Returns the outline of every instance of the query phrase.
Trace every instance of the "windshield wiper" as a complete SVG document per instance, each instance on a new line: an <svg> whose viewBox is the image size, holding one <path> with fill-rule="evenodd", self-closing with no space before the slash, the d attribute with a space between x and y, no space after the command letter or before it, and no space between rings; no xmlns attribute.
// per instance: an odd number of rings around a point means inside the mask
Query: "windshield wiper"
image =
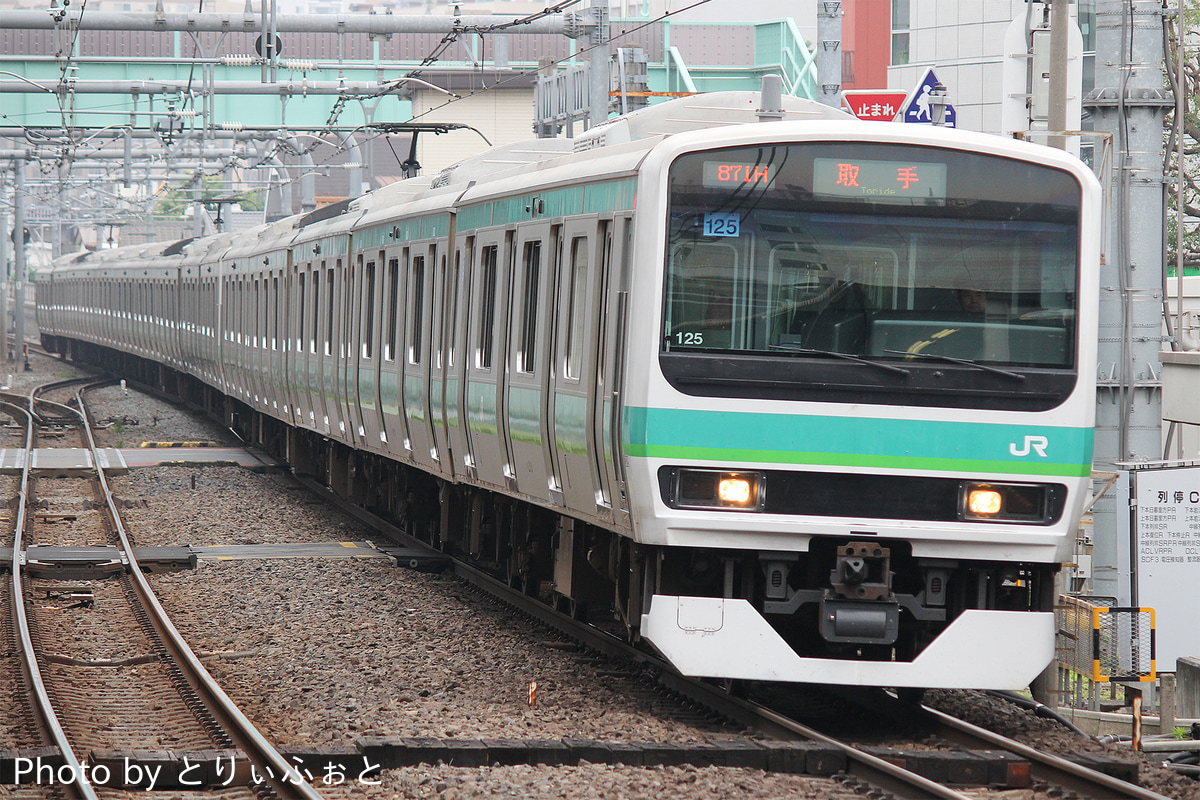
<svg viewBox="0 0 1200 800"><path fill-rule="evenodd" d="M888 349L886 353L929 360L933 360L956 364L970 366L985 371L1005 376L1020 381L1025 381L1027 377L1023 374L981 363L972 360L940 354L904 351Z"/></svg>
<svg viewBox="0 0 1200 800"><path fill-rule="evenodd" d="M770 350L774 350L811 356L839 358L867 365L906 376L910 374L909 370L894 365L871 360L853 354L809 348L786 343L780 343L767 346Z"/></svg>

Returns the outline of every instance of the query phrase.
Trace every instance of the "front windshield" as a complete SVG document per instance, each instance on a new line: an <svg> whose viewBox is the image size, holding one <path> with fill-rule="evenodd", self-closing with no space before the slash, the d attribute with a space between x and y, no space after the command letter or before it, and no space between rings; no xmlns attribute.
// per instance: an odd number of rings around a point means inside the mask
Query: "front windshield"
<svg viewBox="0 0 1200 800"><path fill-rule="evenodd" d="M937 357L1031 367L1072 367L1075 359L1078 186L1066 173L1037 165L955 151L873 144L813 144L746 148L685 155L672 166L663 351L724 352L784 357L824 350L882 360Z"/></svg>

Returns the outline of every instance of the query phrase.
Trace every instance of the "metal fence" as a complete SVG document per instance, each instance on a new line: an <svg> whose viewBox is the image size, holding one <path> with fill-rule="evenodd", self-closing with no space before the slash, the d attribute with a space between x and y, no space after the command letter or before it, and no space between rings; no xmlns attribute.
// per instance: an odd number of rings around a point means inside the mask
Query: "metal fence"
<svg viewBox="0 0 1200 800"><path fill-rule="evenodd" d="M1060 596L1056 611L1057 632L1056 648L1059 682L1059 705L1104 710L1124 705L1124 698L1118 696L1117 684L1156 681L1155 624L1153 608L1117 607L1115 598Z"/></svg>

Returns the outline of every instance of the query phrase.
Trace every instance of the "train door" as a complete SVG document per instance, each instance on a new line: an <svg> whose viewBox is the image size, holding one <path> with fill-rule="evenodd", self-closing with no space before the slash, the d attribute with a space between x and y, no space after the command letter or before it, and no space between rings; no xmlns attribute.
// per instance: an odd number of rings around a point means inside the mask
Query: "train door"
<svg viewBox="0 0 1200 800"><path fill-rule="evenodd" d="M448 408L447 385L452 321L450 315L454 302L455 291L453 266L449 261L450 244L442 242L435 255L435 280L430 331L432 338L429 364L428 395L430 432L437 470L448 477L454 474L453 454L448 434Z"/></svg>
<svg viewBox="0 0 1200 800"><path fill-rule="evenodd" d="M362 288L361 295L359 357L356 410L358 415L356 423L359 436L370 449L379 449L382 443L380 434L384 431L379 396L379 385L382 356L381 322L383 305L382 288L385 259L384 251L375 251L367 254L361 275Z"/></svg>
<svg viewBox="0 0 1200 800"><path fill-rule="evenodd" d="M594 416L594 401L596 386L596 342L599 332L600 279L603 269L603 236L608 225L592 218L573 219L563 226L560 242L553 349L551 359L552 401L550 405L551 436L549 440L565 506L582 511L605 514L608 509L600 503L602 488L596 455L596 444L589 422Z"/></svg>
<svg viewBox="0 0 1200 800"><path fill-rule="evenodd" d="M619 217L601 228L601 256L603 267L601 272L598 347L596 370L595 404L591 411L593 439L599 445L596 453L598 457L597 469L601 476L601 497L597 499L600 505L608 504L614 523L627 528L629 524L619 438L620 434L621 394L625 340L628 277L632 217Z"/></svg>
<svg viewBox="0 0 1200 800"><path fill-rule="evenodd" d="M284 283L282 276L285 272L277 267L266 274L264 295L265 299L265 336L264 345L268 360L264 405L273 415L278 416L282 413L281 403L286 403L283 392L283 353L281 347L282 339L279 327L280 309L284 299L283 291ZM281 256L277 254L272 260L272 264L277 264Z"/></svg>
<svg viewBox="0 0 1200 800"><path fill-rule="evenodd" d="M227 373L227 359L231 359L233 355L228 339L230 322L228 313L231 296L229 289L229 279L225 274L224 266L218 261L217 274L214 278L214 289L217 300L214 316L214 339L215 345L213 371L216 384L223 391L228 390Z"/></svg>
<svg viewBox="0 0 1200 800"><path fill-rule="evenodd" d="M409 455L411 444L403 402L403 387L406 320L406 282L409 254L407 248L393 247L381 254L381 261L386 264L384 283L384 306L379 385L380 413L385 445L391 454Z"/></svg>
<svg viewBox="0 0 1200 800"><path fill-rule="evenodd" d="M508 371L506 378L506 423L509 439L511 467L519 492L550 502L560 502L561 496L550 456L547 407L550 381L548 328L553 299L554 262L557 249L557 227L553 231L548 223L537 223L520 227L517 232L513 270L513 312L507 347Z"/></svg>
<svg viewBox="0 0 1200 800"><path fill-rule="evenodd" d="M320 321L320 310L322 290L323 262L315 262L308 276L308 307L306 311L306 339L305 343L306 385L307 404L309 413L308 426L315 430L322 430L325 420L321 392L322 379L321 368Z"/></svg>
<svg viewBox="0 0 1200 800"><path fill-rule="evenodd" d="M318 328L319 395L323 414L319 430L329 436L338 436L341 417L339 406L339 390L338 383L339 361L336 351L336 324L338 317L337 309L336 276L342 272L342 258L337 258L331 267L328 262L322 262Z"/></svg>
<svg viewBox="0 0 1200 800"><path fill-rule="evenodd" d="M294 264L290 271L289 286L289 312L287 320L288 336L286 363L289 401L292 411L292 418L297 425L310 426L311 402L308 395L307 338L307 321L309 301L309 274L308 263Z"/></svg>
<svg viewBox="0 0 1200 800"><path fill-rule="evenodd" d="M254 405L261 409L265 393L264 388L265 360L263 349L263 302L263 285L265 278L265 272L256 271L249 280L251 291L248 298L249 326L248 334L250 341L251 351L250 355L252 376L250 389Z"/></svg>
<svg viewBox="0 0 1200 800"><path fill-rule="evenodd" d="M378 250L368 254L370 268L364 277L363 322L365 328L360 356L358 392L359 398L359 423L365 446L377 450L382 448L385 428L383 424L379 382L381 377L383 336L385 260L383 251Z"/></svg>
<svg viewBox="0 0 1200 800"><path fill-rule="evenodd" d="M471 298L465 313L468 319L463 357L464 389L464 426L468 440L470 467L476 480L500 488L508 488L509 462L502 424L505 353L504 348L510 309L510 296L508 278L509 253L513 236L499 230L478 235L473 254L470 281L471 290L466 296Z"/></svg>
<svg viewBox="0 0 1200 800"><path fill-rule="evenodd" d="M435 245L424 244L411 246L407 284L407 306L404 354L405 362L403 392L403 405L406 416L412 457L415 462L437 472L439 455L436 450L433 436L429 395L429 383L431 350L430 341L434 268L437 249Z"/></svg>
<svg viewBox="0 0 1200 800"><path fill-rule="evenodd" d="M346 272L341 275L342 296L338 304L339 323L336 330L339 341L336 348L339 365L338 370L338 398L339 430L346 441L360 445L363 437L358 409L358 389L362 335L365 327L361 312L362 296L364 292L364 259L362 253L348 255L349 262Z"/></svg>
<svg viewBox="0 0 1200 800"><path fill-rule="evenodd" d="M472 293L471 266L475 244L475 236L467 236L455 246L449 281L447 307L445 402L445 411L447 442L454 459L452 469L455 474L464 473L474 478L475 470L466 415L466 363L468 359L467 345L470 323L468 308Z"/></svg>

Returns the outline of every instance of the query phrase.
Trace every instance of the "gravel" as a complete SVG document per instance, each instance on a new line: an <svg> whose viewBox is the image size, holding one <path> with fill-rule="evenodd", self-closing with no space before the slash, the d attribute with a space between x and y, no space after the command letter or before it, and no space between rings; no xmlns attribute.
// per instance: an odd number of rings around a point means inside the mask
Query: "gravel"
<svg viewBox="0 0 1200 800"><path fill-rule="evenodd" d="M649 682L603 669L524 618L474 594L451 577L406 571L384 558L207 562L196 571L152 576L160 598L224 686L271 738L282 744L343 745L367 735L426 736L453 738L588 738L617 741L704 741L738 734L710 721L680 717L674 702L656 693ZM138 544L229 544L361 541L373 535L360 524L307 497L286 475L262 475L227 466L169 466L136 470L116 481L118 493L132 503L128 521ZM846 798L859 796L829 781L727 768L605 766L456 768L440 765L383 771L379 785L356 784L333 789L333 796L459 799L480 797L643 798ZM100 417L124 416L139 423L101 434L106 446L127 446L144 440L211 441L234 445L233 435L217 424L196 421L183 408L114 386L90 395ZM976 692L930 691L926 702L1029 744L1066 753L1083 751L1128 756L1127 750L1078 736L1011 704ZM1199 784L1157 767L1157 761L1136 754L1146 785L1173 798L1200 798ZM1026 790L986 794L1016 800L1045 796ZM537 704L529 706L529 681L538 681Z"/></svg>

